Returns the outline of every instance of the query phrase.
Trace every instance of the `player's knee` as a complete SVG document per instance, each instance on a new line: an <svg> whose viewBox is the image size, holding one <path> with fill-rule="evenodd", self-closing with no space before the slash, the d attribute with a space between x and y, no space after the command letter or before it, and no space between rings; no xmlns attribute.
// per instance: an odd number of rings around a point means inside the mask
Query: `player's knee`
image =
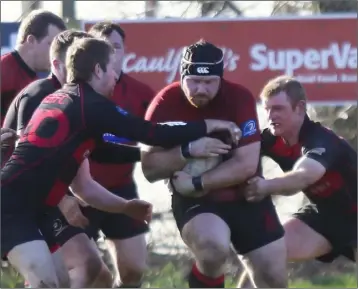
<svg viewBox="0 0 358 289"><path fill-rule="evenodd" d="M147 270L147 264L143 262L129 266L119 266L120 276L120 278L122 282L122 284L129 285L135 285L140 284L144 275Z"/></svg>
<svg viewBox="0 0 358 289"><path fill-rule="evenodd" d="M222 244L214 240L206 239L202 239L195 243L195 247L198 249L193 251L200 267L209 275L211 275L211 272L219 270L223 267L230 254L230 244Z"/></svg>

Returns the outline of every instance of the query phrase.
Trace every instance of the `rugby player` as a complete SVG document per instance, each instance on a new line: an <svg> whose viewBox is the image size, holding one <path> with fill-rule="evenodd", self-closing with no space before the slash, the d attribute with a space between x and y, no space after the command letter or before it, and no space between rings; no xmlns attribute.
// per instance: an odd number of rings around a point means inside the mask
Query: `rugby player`
<svg viewBox="0 0 358 289"><path fill-rule="evenodd" d="M41 232L46 238L54 258L60 258L64 257L65 264L69 271L71 280L71 285L78 288L91 286L104 287L112 285L112 278L109 272L98 253L93 243L84 232L81 228L88 225L88 219L83 216L77 198L66 196L60 202L58 208L55 208L45 216L41 222ZM5 117L4 124L4 128L11 128L15 130L21 135L35 110L44 98L58 89L65 83L66 78L65 57L67 49L75 39L92 36L82 31L70 30L66 30L55 36L50 48L51 73L49 77L35 81L30 84L17 95L11 104ZM88 275L91 276L86 283L78 283L78 278L74 278L79 274L74 273L76 270L71 262L66 258L67 246L72 247L70 236L65 235L64 228L70 224L77 227L78 234L77 238L81 245L77 252L92 252L86 263L88 266ZM101 145L91 154L91 158L96 160L100 163L104 162L108 162L108 155L110 155L110 161L119 163L132 162L140 159L140 153L138 148L119 146L107 143ZM2 162L7 160L12 151L9 146L2 147ZM97 278L98 272L102 272L100 278ZM63 250L57 250L62 246Z"/></svg>
<svg viewBox="0 0 358 289"><path fill-rule="evenodd" d="M66 25L62 19L56 15L48 11L40 10L34 10L25 17L22 21L19 28L15 50L11 52L1 56L1 123L13 98L27 85L37 78L36 73L42 71L48 71L50 67L50 62L48 57L50 44L55 36L60 32L66 29Z"/></svg>
<svg viewBox="0 0 358 289"><path fill-rule="evenodd" d="M256 201L271 195L289 196L301 191L309 198L310 204L304 206L287 221L284 226L288 260L297 261L316 259L325 262L331 262L340 255L344 256L353 261L357 261L357 153L345 140L320 124L311 120L306 112L307 95L301 83L292 77L286 76L281 76L269 81L262 90L261 97L267 116L269 127L263 130L261 147L263 155L268 157L275 161L285 173L272 179L264 179L260 177L255 177L249 180L249 184L246 190L246 198L251 201Z"/></svg>
<svg viewBox="0 0 358 289"><path fill-rule="evenodd" d="M188 159L211 156L205 153L205 147L211 145L213 138L203 138L169 150L156 147L142 150L142 166L144 174L149 181L171 178L174 189L172 200L173 213L182 238L194 255L196 260L189 277L189 287L194 288L207 288L224 287L224 273L225 263L230 253L231 243L238 253L244 255L250 260L255 271L255 279L260 287L287 287L285 248L283 237L283 231L270 196L257 203L250 203L245 200L242 189L245 181L258 173L260 146L260 132L258 128L255 99L245 87L228 81L223 78L223 51L212 44L203 40L189 46L185 51L181 63L181 81L169 85L159 92L150 105L146 114L146 119L152 121L190 121L208 118L217 118L235 122L241 128L242 136L237 147L221 147L216 154L226 154L229 150L232 156L215 168L206 172L201 176L193 178L182 171ZM208 192L202 197L190 197L201 191Z"/></svg>
<svg viewBox="0 0 358 289"><path fill-rule="evenodd" d="M2 169L1 236L1 255L8 258L9 262L27 279L32 287L59 287L59 282L50 252L39 229L38 218L42 216L47 207L57 206L65 194L68 186L87 203L101 210L116 213L124 213L140 221L149 221L151 214L151 204L138 200L128 201L109 192L90 177L87 157L96 145L96 141L105 133L109 133L156 146L170 147L199 138L215 131L229 131L233 141L237 141L239 129L231 121L207 120L188 123L159 123L147 122L130 114L109 100L118 77L114 70L115 60L114 50L110 43L100 39L87 38L75 40L67 52L66 59L67 83L59 90L45 98L34 112L12 155Z"/></svg>
<svg viewBox="0 0 358 289"><path fill-rule="evenodd" d="M140 287L142 276L146 268L146 259L147 255L145 234L148 230L148 225L137 221L123 214L114 214L98 210L92 207L88 206L82 209L90 224L86 229L89 236L96 236L99 229L103 232L110 248L109 252L113 254L113 260L120 263L115 270L117 276L119 271L121 286L119 280L115 280L116 286L127 287ZM122 72L122 63L124 55L124 49L125 33L119 25L109 22L99 22L92 27L89 32L93 36L107 40L113 45L116 55L115 71L119 76L110 100L132 114L143 118L147 107L154 96L154 93L151 88ZM62 249L65 262L72 268L74 283L81 287L85 287L93 277L98 275L97 266L92 261L93 250L85 250L82 238L76 235L82 232L80 227L68 226L57 235L60 243L66 242ZM111 163L100 163L90 156L90 167L92 177L100 184L113 193L126 199L138 198L137 188L133 178L134 162L123 165L113 159ZM115 138L110 135L106 135L105 140L128 145L135 145L135 143L123 138ZM108 160L112 159L111 152L108 152ZM107 274L102 271L102 277L106 278ZM96 280L101 279L99 275ZM66 240L71 237L71 241Z"/></svg>

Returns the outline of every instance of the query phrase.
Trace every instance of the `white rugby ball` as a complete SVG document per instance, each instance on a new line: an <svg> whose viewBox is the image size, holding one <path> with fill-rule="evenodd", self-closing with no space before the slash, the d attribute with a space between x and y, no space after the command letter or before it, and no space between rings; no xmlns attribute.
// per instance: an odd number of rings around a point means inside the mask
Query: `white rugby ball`
<svg viewBox="0 0 358 289"><path fill-rule="evenodd" d="M199 176L208 171L214 168L219 165L222 160L222 156L215 156L217 157L201 158L196 158L190 159L188 160L186 165L185 166L182 170L183 171L194 177Z"/></svg>
<svg viewBox="0 0 358 289"><path fill-rule="evenodd" d="M185 166L182 170L183 171L190 175L194 177L199 176L208 171L214 168L220 164L222 160L222 156L216 156L218 157L200 158L196 158L190 159L188 160L186 165ZM204 196L207 192L203 191L201 192L194 192L190 194L183 194L184 196L196 198L199 197ZM173 192L173 189L168 179L166 182L170 192Z"/></svg>

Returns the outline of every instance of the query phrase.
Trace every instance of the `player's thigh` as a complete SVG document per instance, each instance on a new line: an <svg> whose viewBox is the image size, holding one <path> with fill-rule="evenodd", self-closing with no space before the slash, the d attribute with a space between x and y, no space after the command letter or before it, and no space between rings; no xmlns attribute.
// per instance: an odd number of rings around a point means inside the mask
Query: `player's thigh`
<svg viewBox="0 0 358 289"><path fill-rule="evenodd" d="M120 273L131 272L135 272L139 274L143 274L147 268L147 259L148 255L145 237L145 234L140 234L133 237L128 238L124 239L107 239L114 246L116 254L117 262L119 262L118 268Z"/></svg>
<svg viewBox="0 0 358 289"><path fill-rule="evenodd" d="M288 259L291 261L301 261L313 259L330 253L333 248L329 240L329 232L328 227L334 224L326 224L327 220L325 221L313 205L307 205L289 219L284 223L285 237Z"/></svg>
<svg viewBox="0 0 358 289"><path fill-rule="evenodd" d="M280 222L275 208L271 198L267 198L262 201L253 203L244 201L238 201L236 205L233 203L231 208L227 210L230 227L232 234L232 241L234 248L248 260L254 272L255 276L260 276L260 279L269 285L281 286L285 284L287 279L286 250L283 227ZM255 278L258 283L259 281L257 278Z"/></svg>
<svg viewBox="0 0 358 289"><path fill-rule="evenodd" d="M104 265L101 257L96 245L92 240L88 238L87 234L83 233L74 236L61 246L61 252L67 269L70 270L78 268L84 268L88 272L96 276L101 270L103 265Z"/></svg>
<svg viewBox="0 0 358 289"><path fill-rule="evenodd" d="M53 263L53 259L50 251L49 251L47 243L43 240L34 240L18 245L11 249L7 256L8 260L12 265L29 283L31 287L38 288L56 288L60 287L60 285L56 272L55 264Z"/></svg>
<svg viewBox="0 0 358 289"><path fill-rule="evenodd" d="M58 247L57 250L53 251L50 250L52 257L53 263L55 267L57 277L58 277L60 287L65 288L70 288L70 279L67 268L64 261L63 256L61 249L61 247Z"/></svg>
<svg viewBox="0 0 358 289"><path fill-rule="evenodd" d="M269 197L259 202L246 202L244 199L231 204L231 206L225 210L226 215L231 231L231 240L234 247L238 253L244 255L255 250L262 248L284 237L284 231L279 219L274 205L270 197Z"/></svg>
<svg viewBox="0 0 358 289"><path fill-rule="evenodd" d="M230 253L230 230L227 224L218 211L215 204L206 203L191 199L178 196L173 196L172 202L173 214L180 232L183 240L196 256L197 258L204 257L206 258L210 251L213 256L215 251L219 259L219 255L225 257Z"/></svg>

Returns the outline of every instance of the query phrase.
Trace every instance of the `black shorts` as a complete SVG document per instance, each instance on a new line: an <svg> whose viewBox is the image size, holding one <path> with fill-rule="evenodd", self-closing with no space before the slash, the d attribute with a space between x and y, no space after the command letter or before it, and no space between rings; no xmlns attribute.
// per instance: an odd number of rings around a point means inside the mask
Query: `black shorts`
<svg viewBox="0 0 358 289"><path fill-rule="evenodd" d="M84 230L80 228L71 226L68 224L64 217L58 209L53 211L47 225L47 235L50 230L57 243L62 245L70 239L80 233L86 233L89 238L97 239L99 230L101 230L108 239L126 239L148 232L149 229L147 224L138 221L123 214L118 214L101 211L89 206L87 206L82 208L82 213L88 218L90 225ZM134 183L126 185L116 191L112 191L112 193L129 200L130 199L138 198L138 195L136 186Z"/></svg>
<svg viewBox="0 0 358 289"><path fill-rule="evenodd" d="M274 205L271 198L267 198L260 202L252 203L242 200L231 202L213 202L184 197L179 195L173 195L172 200L172 204L173 214L180 232L186 223L196 216L203 213L212 213L224 220L230 229L231 233L231 242L238 253L245 254L268 244L283 237L284 231L279 219Z"/></svg>
<svg viewBox="0 0 358 289"><path fill-rule="evenodd" d="M1 256L5 261L7 255L15 246L29 242L37 240L42 240L46 242L51 252L56 251L59 246L54 238L52 238L52 234L44 234L42 229L43 224L44 214L37 214L30 212L20 212L22 213L12 214L6 213L2 214L1 219Z"/></svg>
<svg viewBox="0 0 358 289"><path fill-rule="evenodd" d="M329 263L339 256L342 255L355 262L355 256L354 251L357 247L357 214L338 214L337 212L333 212L329 210L319 210L314 204L308 204L300 209L293 217L299 219L310 227L315 231L325 237L331 244L333 248L331 252L318 258L319 261Z"/></svg>

